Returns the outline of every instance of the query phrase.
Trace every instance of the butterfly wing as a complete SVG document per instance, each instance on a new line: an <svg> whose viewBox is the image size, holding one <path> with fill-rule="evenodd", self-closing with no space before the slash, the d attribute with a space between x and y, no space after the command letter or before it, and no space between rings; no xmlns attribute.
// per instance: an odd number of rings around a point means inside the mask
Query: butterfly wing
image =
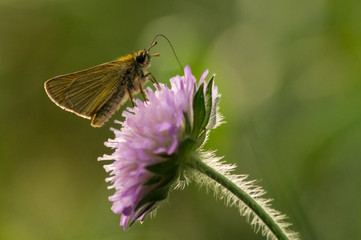
<svg viewBox="0 0 361 240"><path fill-rule="evenodd" d="M126 63L118 61L114 61L108 63L102 64L89 69L74 73L59 76L48 80L45 84L46 91L49 96L57 105L66 110L88 119L91 119L97 112L119 89L121 85L122 73L121 69L125 67L121 65ZM121 98L125 97L124 90L122 95Z"/></svg>

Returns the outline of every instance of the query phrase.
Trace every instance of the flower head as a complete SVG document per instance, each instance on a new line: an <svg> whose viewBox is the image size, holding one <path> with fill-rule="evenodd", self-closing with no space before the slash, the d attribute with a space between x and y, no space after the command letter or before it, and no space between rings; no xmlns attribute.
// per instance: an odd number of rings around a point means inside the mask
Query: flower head
<svg viewBox="0 0 361 240"><path fill-rule="evenodd" d="M208 69L201 77L197 87L196 81L188 65L184 70L184 76L177 76L170 79L171 89L162 84L158 84L158 90L146 89L146 93L149 101L143 102L137 99L136 106L123 112L125 119L120 130L114 128L115 137L104 144L113 149L113 154L98 158L98 160L114 160L111 164L104 166L105 170L110 173L110 177L105 180L112 183L109 188L114 188L115 192L109 199L113 204L112 209L115 214L122 214L120 224L125 229L137 220L141 220L157 207L159 202L166 198L171 187L175 185L184 171L187 159L187 155L191 149L199 148L205 140L209 129L216 127L221 120L217 116L217 105L218 99L217 88L213 86L213 76L208 83L204 81L208 73Z"/></svg>

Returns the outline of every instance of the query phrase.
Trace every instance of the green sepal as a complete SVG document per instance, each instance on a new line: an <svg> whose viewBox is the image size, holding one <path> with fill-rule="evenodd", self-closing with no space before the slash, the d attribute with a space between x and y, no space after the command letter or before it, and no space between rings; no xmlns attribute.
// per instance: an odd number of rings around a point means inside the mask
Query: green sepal
<svg viewBox="0 0 361 240"><path fill-rule="evenodd" d="M182 172L179 177L179 180L180 182L185 181L187 180L183 172Z"/></svg>
<svg viewBox="0 0 361 240"><path fill-rule="evenodd" d="M202 129L203 124L206 114L205 106L204 91L203 93L204 84L202 83L199 88L194 97L193 102L193 126L192 137L197 138L199 134Z"/></svg>
<svg viewBox="0 0 361 240"><path fill-rule="evenodd" d="M150 203L146 206L145 206L137 212L135 216L128 225L128 228L132 226L138 219L140 217L145 213L148 211L152 211L152 208L155 208L155 204L157 203L154 202L152 203Z"/></svg>
<svg viewBox="0 0 361 240"><path fill-rule="evenodd" d="M157 187L144 196L137 205L135 209L136 210L137 210L144 205L148 203L156 202L161 201L167 198L170 186L171 185L168 185L164 187Z"/></svg>
<svg viewBox="0 0 361 240"><path fill-rule="evenodd" d="M208 124L212 110L213 103L212 101L212 97L213 83L215 75L214 74L208 82L207 87L205 94L205 112L206 114L203 123L201 127L201 129L205 129Z"/></svg>
<svg viewBox="0 0 361 240"><path fill-rule="evenodd" d="M169 174L170 172L174 171L177 167L176 161L172 161L175 159L171 157L172 155L167 157L170 157L170 158L160 163L155 164L145 167L147 170L158 175L165 176Z"/></svg>
<svg viewBox="0 0 361 240"><path fill-rule="evenodd" d="M179 145L177 157L179 158L183 157L187 158L189 154L193 149L193 148L195 141L193 138L189 137L185 137L180 143ZM180 155L179 157L179 153L182 153L181 157Z"/></svg>
<svg viewBox="0 0 361 240"><path fill-rule="evenodd" d="M154 175L153 177L148 180L148 181L143 184L144 185L146 186L149 185L155 184L160 182L165 178L163 177L158 175Z"/></svg>
<svg viewBox="0 0 361 240"><path fill-rule="evenodd" d="M209 129L207 130L214 128L217 122L217 106L219 101L219 97L216 97L212 108L211 111L210 117L207 127L206 125L206 129Z"/></svg>
<svg viewBox="0 0 361 240"><path fill-rule="evenodd" d="M183 112L183 115L185 119L185 135L190 135L191 133L192 128L190 120L188 114L185 112Z"/></svg>
<svg viewBox="0 0 361 240"><path fill-rule="evenodd" d="M136 215L135 220L145 213L147 211L154 207L155 203L156 202L151 202L153 203L147 203L149 204L145 206L143 205L142 209L139 210Z"/></svg>
<svg viewBox="0 0 361 240"><path fill-rule="evenodd" d="M204 130L199 136L196 141L194 147L194 149L199 149L197 148L201 147L205 140L207 135L207 130Z"/></svg>

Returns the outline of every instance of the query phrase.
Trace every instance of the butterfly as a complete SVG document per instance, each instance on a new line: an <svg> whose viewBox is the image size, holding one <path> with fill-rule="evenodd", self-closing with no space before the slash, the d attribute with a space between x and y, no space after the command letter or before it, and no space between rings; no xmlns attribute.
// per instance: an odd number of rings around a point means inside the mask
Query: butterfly
<svg viewBox="0 0 361 240"><path fill-rule="evenodd" d="M151 57L159 56L159 53L150 55L149 50L158 43L154 40L149 48L137 52L110 62L98 65L91 68L73 73L57 76L46 81L44 85L47 94L52 101L64 110L75 113L77 115L91 120L91 127L101 127L129 97L134 107L133 99L133 95L140 92L145 100L147 99L142 86L150 79L153 83L157 83L152 73L145 71L151 66Z"/></svg>

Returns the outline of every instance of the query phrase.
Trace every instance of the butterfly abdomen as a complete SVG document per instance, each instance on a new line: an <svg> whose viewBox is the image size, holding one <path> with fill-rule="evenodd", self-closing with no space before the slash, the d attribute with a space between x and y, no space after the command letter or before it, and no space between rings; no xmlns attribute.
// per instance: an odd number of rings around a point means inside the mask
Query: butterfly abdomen
<svg viewBox="0 0 361 240"><path fill-rule="evenodd" d="M124 88L119 88L117 92L115 92L111 98L96 112L92 118L91 126L96 127L100 127L113 115L115 111L119 109L122 104L128 99L128 95L125 90Z"/></svg>

